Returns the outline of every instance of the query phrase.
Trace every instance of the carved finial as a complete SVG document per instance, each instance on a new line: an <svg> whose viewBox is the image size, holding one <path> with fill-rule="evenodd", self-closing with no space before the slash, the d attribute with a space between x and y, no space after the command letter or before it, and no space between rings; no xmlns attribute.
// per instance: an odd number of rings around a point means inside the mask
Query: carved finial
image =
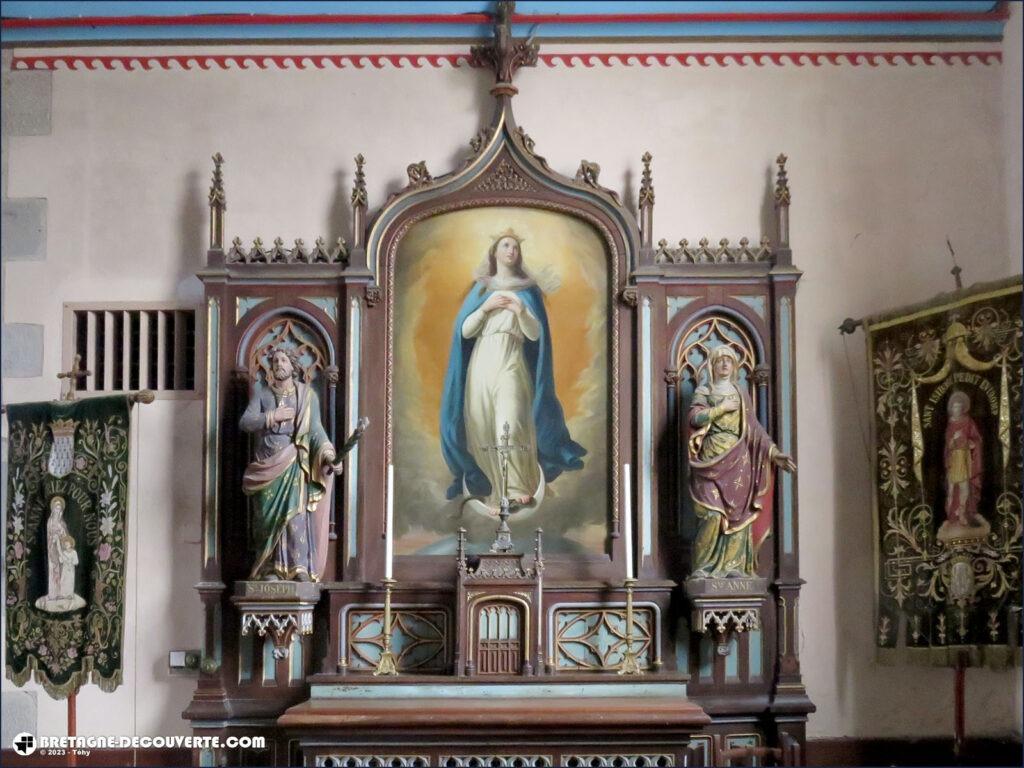
<svg viewBox="0 0 1024 768"><path fill-rule="evenodd" d="M539 47L532 37L524 40L513 40L511 32L511 22L515 4L510 0L501 0L498 5L494 28L494 39L489 43L471 47L471 62L473 66L488 66L495 71L495 84L491 90L492 95L515 95L518 91L511 83L517 69L523 66L534 66L537 62Z"/></svg>
<svg viewBox="0 0 1024 768"><path fill-rule="evenodd" d="M474 156L478 155L489 142L493 134L493 130L489 127L485 127L478 131L476 135L470 140L470 145Z"/></svg>
<svg viewBox="0 0 1024 768"><path fill-rule="evenodd" d="M221 154L218 152L211 157L214 162L214 168L211 187L209 192L210 224L209 246L211 250L223 248L224 218L224 213L226 209L226 196L223 181L222 165L224 160Z"/></svg>
<svg viewBox="0 0 1024 768"><path fill-rule="evenodd" d="M351 198L353 206L360 206L365 208L367 205L367 196L364 167L365 160L362 154L357 154L354 159L356 164L356 170Z"/></svg>
<svg viewBox="0 0 1024 768"><path fill-rule="evenodd" d="M644 249L649 252L652 248L653 236L653 209L655 200L651 168L652 154L645 151L641 158L643 165L641 184L638 199L640 216L641 244Z"/></svg>
<svg viewBox="0 0 1024 768"><path fill-rule="evenodd" d="M777 239L780 252L778 264L791 264L789 253L789 210L791 197L787 174L785 166L788 159L785 154L780 153L776 160L778 168L774 197L775 205Z"/></svg>
<svg viewBox="0 0 1024 768"><path fill-rule="evenodd" d="M221 154L218 152L211 157L214 162L214 169L212 179L212 183L209 194L209 202L211 206L218 205L223 208L226 208L226 200L223 179L222 167L224 160Z"/></svg>
<svg viewBox="0 0 1024 768"><path fill-rule="evenodd" d="M645 152L642 157L643 168L641 186L639 193L639 205L641 210L654 204L654 192L651 167L652 156L649 152Z"/></svg>
<svg viewBox="0 0 1024 768"><path fill-rule="evenodd" d="M432 177L424 160L411 164L407 167L407 171L409 182L409 186L415 187L424 185L431 181Z"/></svg>
<svg viewBox="0 0 1024 768"><path fill-rule="evenodd" d="M785 154L781 154L775 159L778 166L777 177L774 196L776 206L790 206L790 192L785 165L788 159Z"/></svg>
<svg viewBox="0 0 1024 768"><path fill-rule="evenodd" d="M600 189L598 180L600 173L600 165L595 162L591 162L584 159L581 162L575 177L575 182L585 184L594 188Z"/></svg>

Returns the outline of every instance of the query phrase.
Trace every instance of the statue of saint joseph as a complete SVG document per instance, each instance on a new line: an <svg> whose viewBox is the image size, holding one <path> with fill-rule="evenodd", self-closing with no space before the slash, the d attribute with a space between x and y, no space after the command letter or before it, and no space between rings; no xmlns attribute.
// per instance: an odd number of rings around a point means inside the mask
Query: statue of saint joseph
<svg viewBox="0 0 1024 768"><path fill-rule="evenodd" d="M270 374L267 385L258 384L240 423L241 428L255 437L254 455L243 476L243 491L250 499L252 520L250 541L256 556L250 574L252 580L279 580L320 581L326 564L330 504L334 474L342 471L342 465L323 427L318 396L311 386L298 380L298 364L294 350L278 347L270 352Z"/></svg>

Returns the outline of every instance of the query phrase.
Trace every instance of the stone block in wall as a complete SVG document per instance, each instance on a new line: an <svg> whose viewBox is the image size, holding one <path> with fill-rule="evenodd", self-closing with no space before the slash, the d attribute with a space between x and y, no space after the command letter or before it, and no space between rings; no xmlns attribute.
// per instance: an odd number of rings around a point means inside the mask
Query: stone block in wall
<svg viewBox="0 0 1024 768"><path fill-rule="evenodd" d="M2 361L2 372L4 377L19 378L34 378L42 375L44 327L38 324L12 323L5 323L3 327L2 340L3 344Z"/></svg>
<svg viewBox="0 0 1024 768"><path fill-rule="evenodd" d="M47 206L47 198L16 198L2 200L2 239L0 247L4 261L18 260L45 261L47 240L46 234Z"/></svg>
<svg viewBox="0 0 1024 768"><path fill-rule="evenodd" d="M2 73L2 98L0 98L0 111L2 111L2 130L5 135L14 136L30 136L49 135L51 130L52 72L46 71L8 72Z"/></svg>
<svg viewBox="0 0 1024 768"><path fill-rule="evenodd" d="M34 734L38 734L38 716L37 695L36 691L4 691L0 696L0 732L0 742L5 750L9 749L15 737L22 732L26 732Z"/></svg>

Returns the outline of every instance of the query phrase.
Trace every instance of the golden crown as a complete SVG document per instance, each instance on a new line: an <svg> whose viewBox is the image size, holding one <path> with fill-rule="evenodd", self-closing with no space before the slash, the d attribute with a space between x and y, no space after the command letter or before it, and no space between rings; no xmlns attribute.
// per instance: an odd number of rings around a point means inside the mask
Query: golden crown
<svg viewBox="0 0 1024 768"><path fill-rule="evenodd" d="M493 241L497 242L504 238L509 237L515 240L520 244L526 240L519 236L511 227L502 232L492 236Z"/></svg>
<svg viewBox="0 0 1024 768"><path fill-rule="evenodd" d="M50 428L53 435L54 439L61 438L73 437L77 424L73 419L58 419L50 422Z"/></svg>

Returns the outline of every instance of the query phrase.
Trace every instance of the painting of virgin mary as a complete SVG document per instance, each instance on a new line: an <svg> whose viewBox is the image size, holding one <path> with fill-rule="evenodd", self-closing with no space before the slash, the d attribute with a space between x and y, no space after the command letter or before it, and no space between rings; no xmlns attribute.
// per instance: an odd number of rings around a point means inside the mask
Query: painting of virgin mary
<svg viewBox="0 0 1024 768"><path fill-rule="evenodd" d="M420 220L408 230L397 247L394 270L394 383L395 551L397 555L441 555L455 552L457 529L465 527L470 550L491 545L503 495L510 500L512 539L520 549L532 545L535 527L543 526L545 552L602 553L606 545L609 504L610 367L609 362L609 255L600 232L586 222L558 212L509 206L497 206L449 211ZM507 423L507 452L502 448Z"/></svg>
<svg viewBox="0 0 1024 768"><path fill-rule="evenodd" d="M440 419L443 457L454 478L446 493L449 500L460 495L486 497L488 506L495 511L505 492L515 509L538 504L545 486L566 471L582 469L586 450L572 439L554 386L552 340L542 291L523 265L522 238L510 229L495 238L455 320L442 399ZM505 463L496 449L506 437L509 449Z"/></svg>

